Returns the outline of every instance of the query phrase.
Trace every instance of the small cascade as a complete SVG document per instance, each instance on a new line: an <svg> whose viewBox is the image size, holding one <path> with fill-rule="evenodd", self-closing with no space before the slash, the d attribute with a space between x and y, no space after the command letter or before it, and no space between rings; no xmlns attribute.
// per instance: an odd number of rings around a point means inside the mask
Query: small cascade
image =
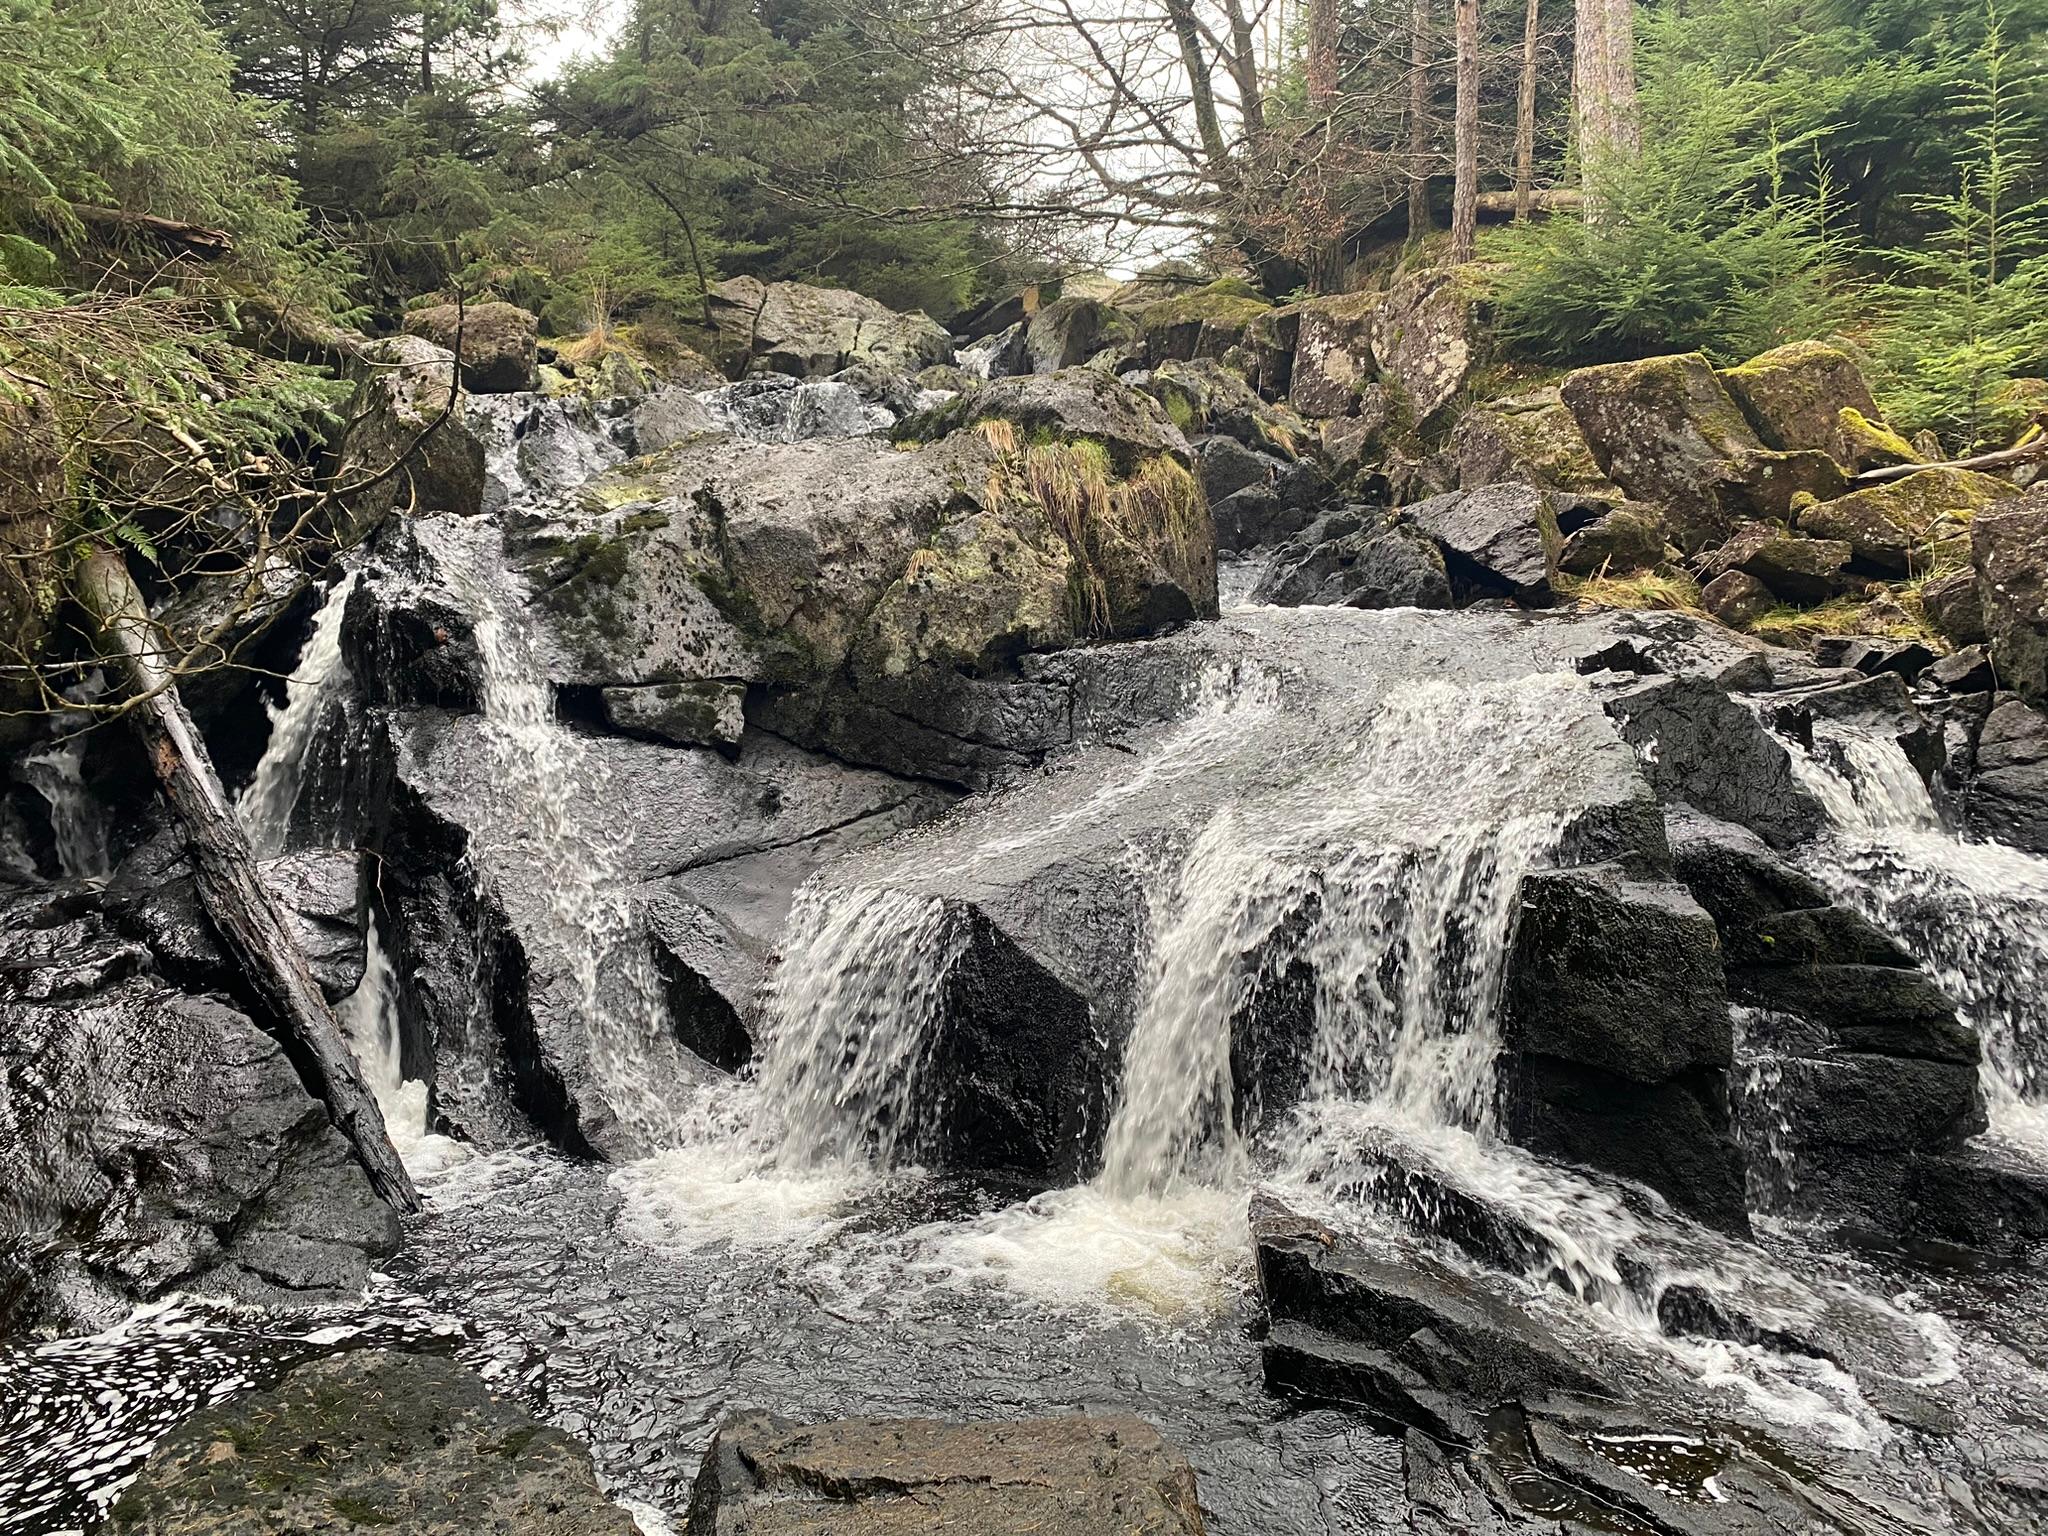
<svg viewBox="0 0 2048 1536"><path fill-rule="evenodd" d="M337 1006L336 1013L381 1112L393 1145L410 1172L419 1177L445 1170L468 1157L468 1149L459 1142L429 1132L428 1083L404 1077L397 977L373 915L365 933L365 972L355 992Z"/></svg>
<svg viewBox="0 0 2048 1536"><path fill-rule="evenodd" d="M1245 1174L1243 1131L1233 1113L1233 1041L1263 979L1303 967L1312 977L1300 1126L1314 1123L1323 1104L1359 1100L1390 1122L1491 1134L1496 1010L1521 877L1548 855L1572 810L1570 784L1546 772L1545 740L1575 679L1544 677L1470 688L1435 682L1398 688L1358 734L1278 794L1223 807L1200 832L1171 882L1156 893L1150 986L1127 1052L1123 1092L1108 1134L1101 1183L1113 1193L1163 1192L1185 1182L1237 1184Z"/></svg>
<svg viewBox="0 0 2048 1536"><path fill-rule="evenodd" d="M863 436L886 430L896 422L895 414L884 406L869 403L853 385L835 380L808 381L779 374L742 380L695 396L717 422L738 436L755 441L786 444L811 440Z"/></svg>
<svg viewBox="0 0 2048 1536"><path fill-rule="evenodd" d="M770 985L765 1010L767 1045L759 1076L763 1105L781 1131L776 1160L784 1167L801 1169L866 1157L885 1168L914 1153L919 1113L927 1108L922 1068L943 999L944 982L959 954L964 937L939 900L896 890L822 889L815 881L800 891L789 925L790 936Z"/></svg>
<svg viewBox="0 0 2048 1536"><path fill-rule="evenodd" d="M102 807L83 782L83 766L87 737L81 732L21 759L19 774L47 802L60 872L68 879L105 880L111 873L108 824Z"/></svg>
<svg viewBox="0 0 2048 1536"><path fill-rule="evenodd" d="M273 857L286 851L294 815L305 788L307 768L314 755L320 734L333 721L336 704L334 684L346 675L341 640L346 604L358 581L357 573L349 572L330 587L287 687L284 703L270 706L270 737L254 774L235 801L235 810L257 858Z"/></svg>
<svg viewBox="0 0 2048 1536"><path fill-rule="evenodd" d="M1795 766L1834 821L1836 832L1809 856L1810 867L1837 896L1896 936L1943 986L1983 1037L1985 1094L1995 1131L2048 1145L2048 861L1993 842L1970 841L1945 830L1927 789L1896 742L1818 729L1812 755L1792 749Z"/></svg>
<svg viewBox="0 0 2048 1536"><path fill-rule="evenodd" d="M489 857L474 862L513 872L520 888L502 894L532 908L544 925L546 940L563 965L583 1027L592 1075L622 1126L644 1147L657 1148L674 1140L677 1110L650 1086L649 1063L678 1054L653 956L621 884L612 838L583 824L579 808L598 799L605 767L556 716L552 688L514 617L522 603L513 577L504 570L496 530L478 527L443 530L445 562L459 598L475 618L475 643L481 661L484 738L495 770L485 788L489 810L479 836Z"/></svg>

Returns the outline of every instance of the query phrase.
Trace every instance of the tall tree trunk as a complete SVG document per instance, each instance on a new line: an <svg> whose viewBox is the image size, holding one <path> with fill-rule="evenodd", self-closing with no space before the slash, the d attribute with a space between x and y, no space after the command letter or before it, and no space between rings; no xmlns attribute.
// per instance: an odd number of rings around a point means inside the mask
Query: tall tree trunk
<svg viewBox="0 0 2048 1536"><path fill-rule="evenodd" d="M1588 222L1597 222L1603 214L1597 186L1607 163L1617 156L1631 156L1640 149L1634 58L1633 0L1583 0L1577 10L1574 57L1574 111Z"/></svg>
<svg viewBox="0 0 2048 1536"><path fill-rule="evenodd" d="M97 623L139 702L129 713L166 798L183 831L201 899L219 935L301 1054L308 1088L325 1103L333 1124L352 1145L379 1196L402 1210L418 1210L419 1197L388 1135L383 1116L272 892L263 881L203 744L161 659L166 647L120 555L102 550L83 558L73 578L74 596Z"/></svg>
<svg viewBox="0 0 2048 1536"><path fill-rule="evenodd" d="M1470 261L1474 254L1478 186L1479 90L1479 0L1455 0L1456 80L1454 147L1455 164L1451 260L1458 263Z"/></svg>
<svg viewBox="0 0 2048 1536"><path fill-rule="evenodd" d="M1525 19L1517 103L1517 124L1514 177L1515 217L1518 222L1527 220L1533 210L1535 121L1540 0L1526 0Z"/></svg>
<svg viewBox="0 0 2048 1536"><path fill-rule="evenodd" d="M1431 11L1430 0L1411 0L1411 35L1408 112L1409 124L1408 149L1410 183L1408 196L1407 227L1411 242L1427 233L1431 225L1427 166Z"/></svg>
<svg viewBox="0 0 2048 1536"><path fill-rule="evenodd" d="M1191 0L1165 0L1166 9L1178 43L1189 82L1191 99L1203 152L1213 172L1222 173L1228 157L1227 147L1220 124L1208 62L1203 51L1200 27Z"/></svg>
<svg viewBox="0 0 2048 1536"><path fill-rule="evenodd" d="M1311 107L1317 111L1326 111L1339 93L1340 70L1339 57L1340 12L1338 0L1308 0L1305 25L1306 41L1305 74L1307 91Z"/></svg>

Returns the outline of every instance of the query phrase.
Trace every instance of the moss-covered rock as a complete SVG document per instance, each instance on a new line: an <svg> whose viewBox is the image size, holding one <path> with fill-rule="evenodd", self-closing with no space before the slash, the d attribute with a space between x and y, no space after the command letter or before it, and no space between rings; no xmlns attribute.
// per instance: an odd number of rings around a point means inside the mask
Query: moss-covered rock
<svg viewBox="0 0 2048 1536"><path fill-rule="evenodd" d="M2016 502L1978 516L1971 530L1972 555L1991 654L2001 683L2038 707L2048 706L2048 487L2035 487Z"/></svg>
<svg viewBox="0 0 2048 1536"><path fill-rule="evenodd" d="M1664 522L1655 509L1643 504L1630 503L1615 507L1564 537L1557 561L1558 570L1570 575L1625 574L1653 569L1664 561L1667 538Z"/></svg>
<svg viewBox="0 0 2048 1536"><path fill-rule="evenodd" d="M1451 437L1451 452L1457 464L1460 488L1471 488L1503 481L1518 480L1559 490L1599 495L1620 495L1604 473L1556 387L1548 387L1475 406L1461 415Z"/></svg>
<svg viewBox="0 0 2048 1536"><path fill-rule="evenodd" d="M852 291L791 282L763 283L747 276L716 284L709 299L718 361L733 378L751 370L822 379L857 363L870 363L902 377L955 359L952 340L943 328L923 314L901 314Z"/></svg>
<svg viewBox="0 0 2048 1536"><path fill-rule="evenodd" d="M1766 449L1703 355L1694 353L1597 366L1576 371L1563 380L1560 391L1600 469L1632 497L1667 507L1675 538L1688 553L1712 546L1727 537L1746 498L1741 491L1751 462Z"/></svg>
<svg viewBox="0 0 2048 1536"><path fill-rule="evenodd" d="M915 552L901 577L883 594L854 653L856 671L894 680L928 664L988 674L1026 651L1056 648L1076 639L1075 556L1039 519L1022 518L1010 510L979 512L940 528L929 543Z"/></svg>
<svg viewBox="0 0 2048 1536"><path fill-rule="evenodd" d="M1456 268L1435 267L1413 271L1396 278L1374 311L1371 335L1372 356L1381 382L1400 398L1417 426L1423 425L1456 396L1479 359L1480 328L1465 274Z"/></svg>
<svg viewBox="0 0 2048 1536"><path fill-rule="evenodd" d="M1834 456L1853 472L1912 464L1922 462L1921 455L1907 439L1852 407L1846 407L1838 414L1837 429L1841 438L1840 451Z"/></svg>
<svg viewBox="0 0 2048 1536"><path fill-rule="evenodd" d="M10 712L36 703L36 691L21 670L40 661L65 575L58 558L56 535L66 490L56 412L47 394L38 387L0 384L0 631L5 637L7 667L0 668L0 713L0 743L20 728Z"/></svg>
<svg viewBox="0 0 2048 1536"><path fill-rule="evenodd" d="M347 429L336 447L330 478L337 484L365 487L347 498L334 535L343 544L356 543L403 502L421 512L442 511L474 516L483 506L486 456L483 441L470 426L450 388L456 381L453 353L420 337L400 334L366 344L350 367L357 386L346 412ZM402 460L404 466L396 475L387 472Z"/></svg>
<svg viewBox="0 0 2048 1536"><path fill-rule="evenodd" d="M1874 448L1881 453L1884 434L1875 401L1854 359L1840 349L1818 341L1802 341L1779 347L1723 372L1720 378L1766 446L1783 451L1807 449L1825 452L1853 472L1878 466L1862 456ZM1862 430L1845 429L1842 412L1854 411Z"/></svg>
<svg viewBox="0 0 2048 1536"><path fill-rule="evenodd" d="M1155 367L1164 361L1222 357L1230 348L1244 346L1249 329L1270 312L1272 305L1239 279L1224 279L1200 289L1151 304L1138 313L1139 347L1147 364Z"/></svg>
<svg viewBox="0 0 2048 1536"><path fill-rule="evenodd" d="M1713 578L1737 570L1763 583L1779 600L1796 605L1816 605L1843 592L1851 581L1846 571L1852 552L1847 541L1803 538L1773 524L1751 523L1738 528L1706 564L1706 573Z"/></svg>
<svg viewBox="0 0 2048 1536"><path fill-rule="evenodd" d="M1250 448L1291 460L1299 458L1314 441L1314 431L1291 407L1265 402L1240 373L1223 363L1209 359L1168 361L1152 371L1140 388L1159 402L1174 425L1187 435L1215 433L1228 436Z"/></svg>
<svg viewBox="0 0 2048 1536"><path fill-rule="evenodd" d="M1376 379L1371 333L1385 295L1375 292L1317 297L1298 306L1298 333L1289 393L1290 405L1306 418L1341 417L1355 412L1361 390Z"/></svg>
<svg viewBox="0 0 2048 1536"><path fill-rule="evenodd" d="M1033 373L1050 373L1082 365L1106 349L1128 346L1137 337L1137 328L1129 314L1091 297L1075 295L1058 298L1040 308L1029 320L1024 335L1024 347Z"/></svg>
<svg viewBox="0 0 2048 1536"><path fill-rule="evenodd" d="M404 316L404 331L453 352L459 346L463 386L477 393L506 393L531 390L536 387L538 321L532 313L509 303L493 302L467 306L439 305L413 310Z"/></svg>
<svg viewBox="0 0 2048 1536"><path fill-rule="evenodd" d="M519 1532L523 1536L636 1536L637 1525L600 1487L587 1449L511 1405L495 1401L475 1374L438 1357L371 1351L337 1356L298 1367L275 1387L204 1410L170 1432L111 1510L109 1529L124 1536L269 1536L284 1532L377 1532L387 1536L439 1536L451 1532Z"/></svg>

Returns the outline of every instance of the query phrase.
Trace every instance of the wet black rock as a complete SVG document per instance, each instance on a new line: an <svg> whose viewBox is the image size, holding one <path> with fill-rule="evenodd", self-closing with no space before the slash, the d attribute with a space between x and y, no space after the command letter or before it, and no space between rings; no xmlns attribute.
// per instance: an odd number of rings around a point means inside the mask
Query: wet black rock
<svg viewBox="0 0 2048 1536"><path fill-rule="evenodd" d="M1884 636L1824 636L1816 639L1811 648L1816 660L1821 666L1849 668L1869 675L1895 673L1911 683L1936 659L1934 650L1923 642Z"/></svg>
<svg viewBox="0 0 2048 1536"><path fill-rule="evenodd" d="M1963 816L1971 831L2034 853L2048 853L2048 714L2009 694L1996 701L1974 735L1962 797Z"/></svg>
<svg viewBox="0 0 2048 1536"><path fill-rule="evenodd" d="M1936 660L1926 667L1921 675L1923 681L1951 694L1990 693L1996 686L1995 673L1986 646L1972 643Z"/></svg>
<svg viewBox="0 0 2048 1536"><path fill-rule="evenodd" d="M493 1399L477 1375L438 1357L363 1350L301 1365L273 1387L206 1410L183 1423L160 1444L113 1509L107 1529L123 1536L270 1536L274 1533L375 1530L406 1536L638 1536L632 1515L605 1497L585 1447L509 1404Z"/></svg>
<svg viewBox="0 0 2048 1536"><path fill-rule="evenodd" d="M1375 510L1362 508L1320 519L1276 554L1253 592L1253 600L1282 606L1337 605L1369 609L1398 607L1449 608L1454 602L1444 556L1434 541L1415 529L1387 521Z"/></svg>
<svg viewBox="0 0 2048 1536"><path fill-rule="evenodd" d="M1981 513L1970 524L1971 549L1986 634L2002 685L2038 706L2048 708L2048 487L2036 487L2007 509Z"/></svg>
<svg viewBox="0 0 2048 1536"><path fill-rule="evenodd" d="M1706 677L1676 676L1648 681L1608 697L1606 707L1619 723L1622 736L1640 751L1646 775L1663 800L1685 802L1715 817L1751 828L1776 847L1800 843L1819 831L1827 819L1819 803L1798 779L1787 747L1768 731L1756 713Z"/></svg>
<svg viewBox="0 0 2048 1536"><path fill-rule="evenodd" d="M1728 1087L1732 1042L1714 923L1681 887L1668 881L1630 878L1614 868L1541 872L1525 879L1503 1003L1502 1079L1508 1134L1541 1154L1615 1173L1657 1189L1678 1208L1724 1230L1746 1231L1743 1170L1731 1123Z"/></svg>
<svg viewBox="0 0 2048 1536"><path fill-rule="evenodd" d="M369 1259L395 1250L398 1227L276 1042L224 1001L180 992L153 973L149 951L117 936L96 910L96 896L55 888L18 896L0 913L0 1334L29 1324L105 1326L138 1301L180 1288L286 1306L350 1300L368 1279Z"/></svg>
<svg viewBox="0 0 2048 1536"><path fill-rule="evenodd" d="M816 1536L834 1530L896 1536L1001 1536L1041 1530L1068 1536L1201 1536L1204 1528L1194 1471L1144 1420L1127 1416L1096 1416L968 1424L912 1419L850 1419L804 1426L757 1411L729 1416L709 1449L692 1494L684 1536Z"/></svg>
<svg viewBox="0 0 2048 1536"><path fill-rule="evenodd" d="M124 933L149 945L158 967L184 987L238 995L244 989L240 967L226 956L202 903L179 838L167 828L129 854L117 869L108 893L109 910ZM364 932L360 919L361 856L353 850L307 848L261 862L260 873L279 901L314 975L330 1003L352 994L362 978L365 962Z"/></svg>
<svg viewBox="0 0 2048 1536"><path fill-rule="evenodd" d="M1777 1122L1786 1145L1822 1165L1845 1167L1844 1158L1947 1151L1984 1127L1977 1068L1981 1050L1975 1031L1958 1017L1954 1004L1896 940L1859 915L1834 903L1820 883L1788 864L1743 830L1681 813L1671 820L1673 855L1680 876L1715 919L1725 958L1729 997L1751 1010L1742 1051L1747 1063L1762 1064L1775 1084L1774 1096L1752 1110Z"/></svg>
<svg viewBox="0 0 2048 1536"><path fill-rule="evenodd" d="M1266 1206L1253 1221L1260 1292L1273 1326L1263 1352L1268 1387L1297 1396L1361 1408L1381 1419L1468 1444L1482 1438L1480 1420L1494 1404L1552 1389L1601 1393L1611 1390L1572 1350L1519 1310L1418 1251L1385 1258L1365 1253L1362 1245L1278 1207Z"/></svg>
<svg viewBox="0 0 2048 1536"><path fill-rule="evenodd" d="M1542 607L1552 602L1551 582L1560 535L1555 494L1531 486L1509 482L1434 497L1400 509L1400 518L1433 540L1443 552L1455 588L1467 597L1505 595L1527 606Z"/></svg>

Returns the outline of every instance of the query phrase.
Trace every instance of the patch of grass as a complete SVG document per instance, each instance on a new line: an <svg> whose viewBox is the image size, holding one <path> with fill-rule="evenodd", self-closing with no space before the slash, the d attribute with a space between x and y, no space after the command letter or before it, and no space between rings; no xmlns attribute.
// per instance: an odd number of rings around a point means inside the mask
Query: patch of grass
<svg viewBox="0 0 2048 1536"><path fill-rule="evenodd" d="M1636 611L1679 611L1704 615L1700 584L1684 571L1668 568L1655 571L1615 575L1603 572L1590 576L1559 575L1552 584L1560 596L1594 605Z"/></svg>
<svg viewBox="0 0 2048 1536"><path fill-rule="evenodd" d="M1891 601L1873 600L1867 595L1839 597L1812 608L1802 609L1779 605L1752 621L1748 632L1773 644L1799 646L1816 637L1830 635L1878 635L1940 643L1926 625L1915 590L1895 589L1890 595Z"/></svg>

